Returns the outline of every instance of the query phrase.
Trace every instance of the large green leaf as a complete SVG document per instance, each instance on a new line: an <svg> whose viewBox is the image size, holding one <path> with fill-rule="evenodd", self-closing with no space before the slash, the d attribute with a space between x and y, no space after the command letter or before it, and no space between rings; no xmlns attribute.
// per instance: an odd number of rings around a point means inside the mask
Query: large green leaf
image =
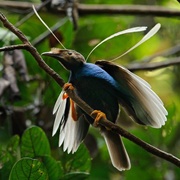
<svg viewBox="0 0 180 180"><path fill-rule="evenodd" d="M81 145L78 149L76 153L72 154L63 153L65 154L63 154L63 158L62 160L65 171L65 172L69 173L70 172L89 172L91 167L91 158L87 149L84 144L81 144Z"/></svg>
<svg viewBox="0 0 180 180"><path fill-rule="evenodd" d="M24 157L30 157L32 158L46 155L50 155L50 146L47 138L45 134L41 128L34 126L26 130L22 136L21 145L21 156Z"/></svg>
<svg viewBox="0 0 180 180"><path fill-rule="evenodd" d="M61 163L55 160L53 157L49 156L45 156L41 157L42 162L44 165L46 167L49 179L56 180L58 180L61 175L62 177L63 173L63 169Z"/></svg>
<svg viewBox="0 0 180 180"><path fill-rule="evenodd" d="M27 158L23 158L17 162L13 167L10 176L9 180L44 180L48 179L48 174L45 167L42 162L36 159Z"/></svg>
<svg viewBox="0 0 180 180"><path fill-rule="evenodd" d="M89 173L75 172L73 173L69 173L64 176L61 178L59 179L64 180L77 180L75 179L80 180L84 180L88 178L89 177Z"/></svg>

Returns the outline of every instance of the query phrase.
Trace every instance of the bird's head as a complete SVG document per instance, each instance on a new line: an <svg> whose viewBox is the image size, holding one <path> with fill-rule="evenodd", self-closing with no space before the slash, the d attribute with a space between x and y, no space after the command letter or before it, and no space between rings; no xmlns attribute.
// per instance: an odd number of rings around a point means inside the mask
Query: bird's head
<svg viewBox="0 0 180 180"><path fill-rule="evenodd" d="M73 71L77 69L84 63L85 63L85 60L83 56L79 53L73 50L64 49L52 48L51 51L42 53L42 55L53 57L59 61L67 70Z"/></svg>

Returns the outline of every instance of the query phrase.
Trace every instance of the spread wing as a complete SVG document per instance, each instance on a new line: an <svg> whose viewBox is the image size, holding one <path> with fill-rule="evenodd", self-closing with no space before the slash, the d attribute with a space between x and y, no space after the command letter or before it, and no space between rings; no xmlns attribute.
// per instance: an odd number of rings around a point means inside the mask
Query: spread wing
<svg viewBox="0 0 180 180"><path fill-rule="evenodd" d="M58 129L59 129L60 133L59 134L59 145L60 147L63 143L63 150L68 152L68 153L72 152L73 153L77 150L81 142L82 142L86 135L88 131L89 125L87 121L85 120L85 116L82 111L67 95L64 91L62 91L59 96L56 102L53 110L53 114L57 113L56 114L55 120L54 122L52 135L54 136Z"/></svg>
<svg viewBox="0 0 180 180"><path fill-rule="evenodd" d="M119 66L107 61L98 61L95 63L107 72L118 82L119 86L117 93L117 95L119 99L120 104L128 111L129 115L133 117L134 120L140 124L149 125L156 128L160 128L163 124L164 125L166 120L167 120L166 116L168 113L164 107L163 103L159 97L157 95L151 88L149 84L144 80L123 67Z"/></svg>

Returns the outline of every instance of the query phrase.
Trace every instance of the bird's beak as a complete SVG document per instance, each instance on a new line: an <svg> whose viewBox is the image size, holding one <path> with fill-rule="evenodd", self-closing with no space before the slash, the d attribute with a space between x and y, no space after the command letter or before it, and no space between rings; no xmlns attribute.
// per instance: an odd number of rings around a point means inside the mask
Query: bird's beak
<svg viewBox="0 0 180 180"><path fill-rule="evenodd" d="M45 52L40 55L45 56L55 57L59 54L57 54L51 51L47 52Z"/></svg>
<svg viewBox="0 0 180 180"><path fill-rule="evenodd" d="M41 55L45 56L43 55L51 57L57 60L67 69L69 69L69 63L63 55L62 51L60 49L56 49L54 47L51 51L42 53Z"/></svg>
<svg viewBox="0 0 180 180"><path fill-rule="evenodd" d="M59 59L64 59L63 54L63 50L56 48L52 48L51 51L42 53L41 55L45 56L44 55L46 56L53 57L56 59L61 60Z"/></svg>

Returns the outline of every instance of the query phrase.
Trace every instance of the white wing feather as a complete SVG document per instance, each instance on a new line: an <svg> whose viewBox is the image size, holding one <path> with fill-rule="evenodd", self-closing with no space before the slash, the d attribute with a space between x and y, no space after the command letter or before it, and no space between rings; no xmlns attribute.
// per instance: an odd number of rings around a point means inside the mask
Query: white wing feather
<svg viewBox="0 0 180 180"><path fill-rule="evenodd" d="M104 60L100 60L102 61L97 61L96 64L98 65L108 73L118 82L119 86L117 89L118 90L117 97L119 98L119 102L128 112L133 118L138 123L152 126L156 128L160 128L164 124L167 119L166 117L168 113L164 106L162 101L154 91L152 90L150 85L144 80L138 76L134 74L127 69L121 66L116 65L111 62L106 61Z"/></svg>
<svg viewBox="0 0 180 180"><path fill-rule="evenodd" d="M135 100L134 104L134 108L139 118L144 124L148 124L156 128L160 128L163 124L164 125L166 120L167 120L166 116L168 113L164 106L162 101L161 100L157 95L151 88L149 84L141 78L127 70L127 73L131 76L132 82L129 84L133 90L137 99L141 102L139 104L139 102ZM149 118L145 119L144 117L146 116L149 115ZM147 112L149 114L144 114ZM149 122L146 121L148 120Z"/></svg>
<svg viewBox="0 0 180 180"><path fill-rule="evenodd" d="M53 127L52 137L53 136L54 136L58 129L61 121L64 114L66 103L67 99L63 99L63 97L64 91L62 91L59 96L56 102L53 110L53 114L55 114L57 112Z"/></svg>
<svg viewBox="0 0 180 180"><path fill-rule="evenodd" d="M63 98L63 96L64 92L62 91L59 96L58 99L57 99L53 109L53 114L55 114L60 105Z"/></svg>
<svg viewBox="0 0 180 180"><path fill-rule="evenodd" d="M59 140L59 145L60 147L63 143L63 151L66 151L67 149L67 153L71 153L69 152L75 153L78 148L83 138L83 131L84 123L86 123L84 119L81 119L82 115L77 121L73 120L72 115L72 110L70 107L69 110L67 120L66 122L61 122L64 121L64 116L67 100L68 99L63 99L63 94L66 92L62 91L59 96L56 102L53 110L53 114L56 113L55 121L54 122L52 136L54 136L58 129L60 129Z"/></svg>
<svg viewBox="0 0 180 180"><path fill-rule="evenodd" d="M67 121L65 126L60 133L59 141L62 142L58 144L62 145L63 142L63 151L66 151L67 149L67 153L71 153L69 152L75 153L78 148L81 142L82 136L82 127L83 129L80 119L79 119L76 121L74 121L71 115L72 109L71 111L71 107L68 116ZM61 137L61 134L63 134L63 137ZM85 121L84 119L83 121Z"/></svg>

